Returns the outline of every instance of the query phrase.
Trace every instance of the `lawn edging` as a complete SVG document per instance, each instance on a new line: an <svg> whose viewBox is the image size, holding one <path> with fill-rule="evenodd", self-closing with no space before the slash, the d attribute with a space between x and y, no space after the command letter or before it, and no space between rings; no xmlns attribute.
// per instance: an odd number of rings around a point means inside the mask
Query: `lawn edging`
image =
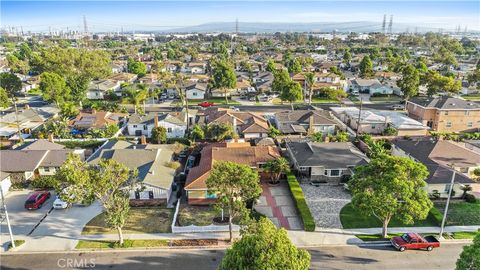
<svg viewBox="0 0 480 270"><path fill-rule="evenodd" d="M287 181L294 200L303 222L305 231L315 231L315 221L305 200L303 192L297 179L291 172L287 176Z"/></svg>

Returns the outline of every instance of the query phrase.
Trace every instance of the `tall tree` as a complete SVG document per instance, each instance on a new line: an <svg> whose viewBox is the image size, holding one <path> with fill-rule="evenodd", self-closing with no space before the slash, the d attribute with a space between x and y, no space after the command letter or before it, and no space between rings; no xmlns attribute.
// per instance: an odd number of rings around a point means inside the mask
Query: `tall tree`
<svg viewBox="0 0 480 270"><path fill-rule="evenodd" d="M473 243L470 245L464 246L459 258L456 263L456 270L476 270L480 269L480 232L478 232L475 237L474 236Z"/></svg>
<svg viewBox="0 0 480 270"><path fill-rule="evenodd" d="M414 66L409 64L402 68L402 78L397 81L397 85L399 86L401 90L404 95L405 100L407 101L412 97L418 94L418 90L420 82L420 79L419 74L417 70Z"/></svg>
<svg viewBox="0 0 480 270"><path fill-rule="evenodd" d="M66 85L64 78L59 75L55 73L48 72L44 72L40 77L40 90L42 91L43 97L46 101L54 102L59 108L61 103L65 101L70 99L70 89Z"/></svg>
<svg viewBox="0 0 480 270"><path fill-rule="evenodd" d="M352 57L352 56L349 50L347 50L349 49L345 50L343 57L343 63L347 64L345 65L350 65L350 64Z"/></svg>
<svg viewBox="0 0 480 270"><path fill-rule="evenodd" d="M371 78L374 76L373 65L373 64L369 56L367 55L365 56L364 56L360 63L360 67L359 65L360 71L360 76L363 78Z"/></svg>
<svg viewBox="0 0 480 270"><path fill-rule="evenodd" d="M144 77L147 72L147 68L145 64L143 62L137 61L133 59L128 59L127 67L129 72L133 73L139 76L140 77Z"/></svg>
<svg viewBox="0 0 480 270"><path fill-rule="evenodd" d="M228 124L218 123L220 124L214 123L209 123L207 127L207 137L212 140L217 142L232 138L236 136L236 132L233 127L232 125Z"/></svg>
<svg viewBox="0 0 480 270"><path fill-rule="evenodd" d="M298 82L290 81L283 89L283 90L280 95L280 99L283 101L286 101L290 103L293 112L294 108L293 103L298 100L300 100L303 98L302 89L299 83Z"/></svg>
<svg viewBox="0 0 480 270"><path fill-rule="evenodd" d="M233 67L227 60L217 59L212 64L212 69L211 84L213 88L219 89L223 90L226 102L228 105L228 90L235 88L237 81L235 73Z"/></svg>
<svg viewBox="0 0 480 270"><path fill-rule="evenodd" d="M238 217L242 220L248 219L248 210L245 202L256 199L260 196L262 190L260 186L258 173L247 165L239 164L233 162L223 161L219 161L214 164L206 183L209 192L216 195L216 201L215 205L217 209L227 209L229 222L229 238L231 243L233 240L233 236L232 227L233 219Z"/></svg>
<svg viewBox="0 0 480 270"><path fill-rule="evenodd" d="M18 117L18 110L16 100L17 102L17 97L16 97L19 93L22 87L22 83L21 81L15 74L11 73L0 73L0 87L4 89L7 96L10 99L14 106L16 121L17 129L20 142L21 141L23 141L23 137L21 135L21 131L19 122Z"/></svg>
<svg viewBox="0 0 480 270"><path fill-rule="evenodd" d="M275 61L274 63L273 59L269 59L267 63L266 71L273 72L276 70Z"/></svg>
<svg viewBox="0 0 480 270"><path fill-rule="evenodd" d="M194 142L197 139L204 139L205 137L205 131L198 125L194 125L190 133L190 137Z"/></svg>
<svg viewBox="0 0 480 270"><path fill-rule="evenodd" d="M129 103L133 105L134 107L134 111L135 115L140 107L140 103L144 101L148 96L148 92L145 90L140 90L135 88L137 87L133 86L132 87L128 87L124 92Z"/></svg>
<svg viewBox="0 0 480 270"><path fill-rule="evenodd" d="M252 269L294 269L296 270L309 269L311 256L307 251L299 249L291 242L284 228L277 229L271 221L265 218L261 218L260 220L249 225L245 230L241 231L242 238L233 244L231 248L227 250L225 255L219 268L221 270Z"/></svg>
<svg viewBox="0 0 480 270"><path fill-rule="evenodd" d="M276 70L273 75L274 75L274 79L272 83L272 90L273 92L282 93L284 89L289 82L291 82L291 79L287 71L288 70L282 69L280 70Z"/></svg>
<svg viewBox="0 0 480 270"><path fill-rule="evenodd" d="M6 108L10 105L10 101L7 93L6 90L1 87L0 88L0 107L5 108Z"/></svg>
<svg viewBox="0 0 480 270"><path fill-rule="evenodd" d="M158 127L154 127L152 130L151 134L151 138L153 143L158 144L166 143L167 139L167 131L165 128L165 127L160 126Z"/></svg>
<svg viewBox="0 0 480 270"><path fill-rule="evenodd" d="M264 170L270 174L272 183L278 183L281 175L290 172L290 165L288 161L288 160L283 157L274 160L268 161L265 165Z"/></svg>
<svg viewBox="0 0 480 270"><path fill-rule="evenodd" d="M381 155L371 160L368 165L357 167L353 179L349 182L349 186L352 192L352 202L353 206L366 215L372 215L382 222L382 236L386 239L388 225L390 221L394 216L408 224L412 224L416 220L422 220L426 218L433 205L428 196L427 192L423 189L426 185L425 179L428 177L429 173L425 165L406 157L398 157L387 155Z"/></svg>
<svg viewBox="0 0 480 270"><path fill-rule="evenodd" d="M131 172L128 167L112 159L107 160L101 160L98 165L98 169L94 170L90 179L92 188L91 189L95 197L102 203L104 210L106 223L111 227L117 230L119 239L119 244L123 245L124 240L122 230L129 212L129 191L136 180L137 172L135 171Z"/></svg>
<svg viewBox="0 0 480 270"><path fill-rule="evenodd" d="M288 67L288 72L296 74L302 72L302 67L298 59L296 59L296 58L292 60Z"/></svg>
<svg viewBox="0 0 480 270"><path fill-rule="evenodd" d="M306 86L308 87L309 101L309 105L311 105L312 101L313 92L313 88L315 81L315 77L314 73L310 72L309 72L305 74L305 78Z"/></svg>
<svg viewBox="0 0 480 270"><path fill-rule="evenodd" d="M94 200L91 182L91 174L92 172L86 162L81 160L79 155L72 153L70 153L64 163L56 172L55 177L58 183L56 190L61 200L68 203L70 205L80 202L90 202Z"/></svg>

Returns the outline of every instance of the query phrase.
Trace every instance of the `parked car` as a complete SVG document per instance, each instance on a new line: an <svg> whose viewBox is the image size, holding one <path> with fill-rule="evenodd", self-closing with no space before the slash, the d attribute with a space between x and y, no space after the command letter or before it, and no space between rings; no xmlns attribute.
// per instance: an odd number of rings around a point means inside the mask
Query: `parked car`
<svg viewBox="0 0 480 270"><path fill-rule="evenodd" d="M29 210L41 208L45 202L49 199L51 195L49 191L37 191L31 194L30 194L25 202L25 208Z"/></svg>
<svg viewBox="0 0 480 270"><path fill-rule="evenodd" d="M228 108L234 111L240 111L240 109L234 106L231 106Z"/></svg>
<svg viewBox="0 0 480 270"><path fill-rule="evenodd" d="M389 108L392 110L403 110L405 109L404 105L398 104L393 104L395 105L391 105Z"/></svg>
<svg viewBox="0 0 480 270"><path fill-rule="evenodd" d="M440 242L433 236L429 236L423 237L416 233L406 233L401 236L393 237L391 240L392 245L398 250L402 252L408 249L427 249L425 250L430 251L434 248L440 247Z"/></svg>
<svg viewBox="0 0 480 270"><path fill-rule="evenodd" d="M210 107L216 105L212 102L204 101L200 103L198 103L198 106L206 108L206 107Z"/></svg>
<svg viewBox="0 0 480 270"><path fill-rule="evenodd" d="M57 196L53 204L53 207L56 209L64 209L68 208L69 204L67 202L63 201L58 197L60 196Z"/></svg>

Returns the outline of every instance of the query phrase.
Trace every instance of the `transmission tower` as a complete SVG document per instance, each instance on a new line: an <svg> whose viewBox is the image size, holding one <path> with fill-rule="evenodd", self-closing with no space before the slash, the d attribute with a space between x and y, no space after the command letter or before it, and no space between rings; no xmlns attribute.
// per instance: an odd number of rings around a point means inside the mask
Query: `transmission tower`
<svg viewBox="0 0 480 270"><path fill-rule="evenodd" d="M463 33L464 33L465 36L467 33L467 25L465 25Z"/></svg>
<svg viewBox="0 0 480 270"><path fill-rule="evenodd" d="M393 15L390 15L390 19L388 27L388 30L389 34L392 34L393 18Z"/></svg>
<svg viewBox="0 0 480 270"><path fill-rule="evenodd" d="M239 29L239 22L237 17L235 24L235 31L236 35L238 35Z"/></svg>
<svg viewBox="0 0 480 270"><path fill-rule="evenodd" d="M84 14L83 18L84 34L87 35L88 35L88 28L86 16Z"/></svg>
<svg viewBox="0 0 480 270"><path fill-rule="evenodd" d="M382 28L382 33L385 34L386 26L386 15L385 13L383 17Z"/></svg>

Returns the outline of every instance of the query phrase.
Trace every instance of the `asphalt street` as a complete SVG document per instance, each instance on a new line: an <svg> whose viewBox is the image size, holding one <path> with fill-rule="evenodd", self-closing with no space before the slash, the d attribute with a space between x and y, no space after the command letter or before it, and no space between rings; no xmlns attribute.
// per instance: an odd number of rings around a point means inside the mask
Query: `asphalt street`
<svg viewBox="0 0 480 270"><path fill-rule="evenodd" d="M11 270L15 269L22 270L33 269L38 270L69 269L123 269L127 270L146 269L173 269L178 270L185 269L204 270L217 268L224 254L224 250L191 250L181 249L177 250L168 249L164 250L120 251L85 252L37 254L19 254L11 253L2 255L0 261L2 270ZM356 246L327 246L308 249L312 256L311 269L338 270L342 269L395 270L415 269L430 270L454 270L456 260L462 249L463 244L446 244L441 247L430 252L424 251L411 251L399 252L390 247Z"/></svg>

